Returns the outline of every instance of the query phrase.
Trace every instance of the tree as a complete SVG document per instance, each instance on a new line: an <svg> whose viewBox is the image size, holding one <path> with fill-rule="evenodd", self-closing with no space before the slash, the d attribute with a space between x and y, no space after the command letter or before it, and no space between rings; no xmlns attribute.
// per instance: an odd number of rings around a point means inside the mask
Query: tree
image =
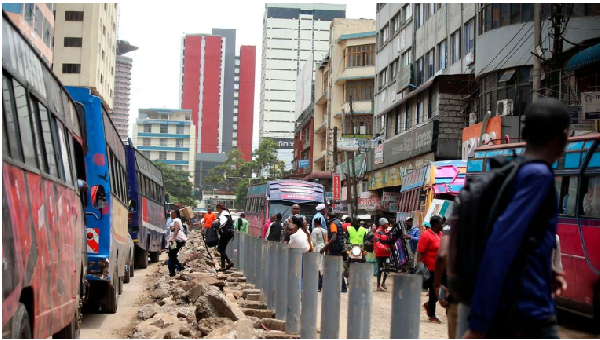
<svg viewBox="0 0 600 340"><path fill-rule="evenodd" d="M178 202L186 206L196 207L196 204L193 195L193 186L191 182L189 173L185 171L175 169L166 164L159 161L152 161L162 172L165 193L169 195L169 199L170 203Z"/></svg>
<svg viewBox="0 0 600 340"><path fill-rule="evenodd" d="M253 172L257 174L259 178L268 179L277 178L281 178L283 174L282 172L285 166L285 162L278 160L278 144L272 139L266 138L261 141L258 149L253 152Z"/></svg>
<svg viewBox="0 0 600 340"><path fill-rule="evenodd" d="M250 178L252 174L252 170L247 161L243 158L243 154L236 148L228 153L226 160L209 171L208 175L204 179L206 183L221 187L227 188L228 190L232 190L237 187L238 183L245 179Z"/></svg>

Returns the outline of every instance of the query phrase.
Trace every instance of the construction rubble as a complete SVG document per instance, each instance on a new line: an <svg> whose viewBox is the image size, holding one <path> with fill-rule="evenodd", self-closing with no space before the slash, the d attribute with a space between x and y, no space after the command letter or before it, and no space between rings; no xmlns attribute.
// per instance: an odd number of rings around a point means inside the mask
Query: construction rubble
<svg viewBox="0 0 600 340"><path fill-rule="evenodd" d="M285 333L285 322L274 318L276 312L268 310L260 291L247 282L242 273L236 271L216 272L219 265L219 255L213 247L209 254L199 231L193 230L189 232L187 244L179 253L179 259L185 269L173 277L169 277L166 262L159 268L157 273L150 277L151 281L148 286L151 303L143 305L139 310L137 324L129 338L138 339L198 339L202 338L219 339L236 339L240 338L261 339L298 339L299 335L289 335Z"/></svg>

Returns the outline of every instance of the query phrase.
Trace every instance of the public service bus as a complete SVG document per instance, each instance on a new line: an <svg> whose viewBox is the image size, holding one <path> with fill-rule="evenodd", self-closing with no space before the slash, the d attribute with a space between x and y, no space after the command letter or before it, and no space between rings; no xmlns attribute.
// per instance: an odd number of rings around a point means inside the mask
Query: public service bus
<svg viewBox="0 0 600 340"><path fill-rule="evenodd" d="M299 204L301 209L300 214L305 216L309 224L316 212L316 206L321 203L325 203L324 189L322 185L317 183L298 180L290 180L284 179L269 181L264 184L254 185L249 187L246 200L245 213L249 223L249 228L248 233L253 236L262 237L262 228L271 215L276 215L280 212L284 220L291 215L291 208L293 204Z"/></svg>
<svg viewBox="0 0 600 340"><path fill-rule="evenodd" d="M87 152L85 156L85 164L88 184L98 189L88 191L88 203L100 197L106 202L101 207L87 206L87 231L86 235L88 264L87 271L87 280L90 285L90 292L85 307L90 312L95 311L101 306L104 313L116 313L118 305L118 297L122 292L125 276L130 275L133 252L133 243L128 232L128 209L127 178L125 148L99 97L92 94L89 88L67 86L66 89L75 101L83 106L86 125L87 145Z"/></svg>
<svg viewBox="0 0 600 340"><path fill-rule="evenodd" d="M153 263L158 262L161 250L166 246L163 178L161 170L134 147L133 142L129 139L125 143L127 163L129 210L129 232L135 245L134 258L136 268L145 269L148 264L148 255Z"/></svg>
<svg viewBox="0 0 600 340"><path fill-rule="evenodd" d="M559 203L559 217L557 230L561 248L561 257L568 288L557 300L557 307L600 320L600 145L600 133L586 135L570 138L564 154L552 165L555 176L556 190ZM512 157L513 153L517 155L524 153L525 143L512 143L476 148L473 157L468 160L467 171L467 178L489 170L488 158L501 156Z"/></svg>
<svg viewBox="0 0 600 340"><path fill-rule="evenodd" d="M82 129L83 117L78 115L74 102L60 82L26 39L3 12L2 21L2 91L3 135L2 169L2 338L73 338L79 336L81 303L85 296L86 255L84 245L84 193L80 193L79 180L85 181L84 151L86 147Z"/></svg>

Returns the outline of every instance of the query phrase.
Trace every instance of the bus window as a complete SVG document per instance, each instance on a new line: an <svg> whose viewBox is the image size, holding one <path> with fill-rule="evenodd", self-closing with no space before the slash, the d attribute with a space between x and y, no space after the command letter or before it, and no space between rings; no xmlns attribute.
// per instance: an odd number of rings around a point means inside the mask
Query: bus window
<svg viewBox="0 0 600 340"><path fill-rule="evenodd" d="M54 144L51 131L51 125L49 116L46 107L40 104L39 109L42 130L43 132L43 138L49 170L50 175L58 178L58 172L56 159L56 155L54 149Z"/></svg>
<svg viewBox="0 0 600 340"><path fill-rule="evenodd" d="M45 151L43 142L39 110L39 104L37 100L31 98L30 103L31 107L33 127L37 151L38 161L40 165L40 169L45 173L49 173L48 166L46 156L46 151Z"/></svg>
<svg viewBox="0 0 600 340"><path fill-rule="evenodd" d="M600 176L584 176L581 187L582 188L582 192L580 204L580 213L586 217L595 218L600 218Z"/></svg>
<svg viewBox="0 0 600 340"><path fill-rule="evenodd" d="M577 194L578 181L577 177L571 176L556 176L556 187L560 210L560 214L564 215L575 216L575 206Z"/></svg>
<svg viewBox="0 0 600 340"><path fill-rule="evenodd" d="M60 144L58 140L58 134L57 119L51 113L49 116L50 120L52 136L52 138L57 149L55 150L56 160L57 160L58 176L61 180L65 181L65 170L62 164L62 161L60 149Z"/></svg>
<svg viewBox="0 0 600 340"><path fill-rule="evenodd" d="M23 149L23 154L25 159L25 163L34 167L37 167L37 159L33 139L33 133L31 129L31 118L27 101L26 89L19 83L15 80L13 80L14 92L14 103L16 107L19 125L19 132Z"/></svg>
<svg viewBox="0 0 600 340"><path fill-rule="evenodd" d="M70 159L65 138L63 125L58 121L57 122L58 134L61 153L62 155L62 161L63 167L65 171L65 178L67 183L72 183L72 174L70 164Z"/></svg>
<svg viewBox="0 0 600 340"><path fill-rule="evenodd" d="M19 142L15 113L11 98L13 97L11 87L8 79L4 75L2 84L3 90L3 117L6 128L9 153L12 159L16 160L23 161L23 157L21 151L21 146Z"/></svg>

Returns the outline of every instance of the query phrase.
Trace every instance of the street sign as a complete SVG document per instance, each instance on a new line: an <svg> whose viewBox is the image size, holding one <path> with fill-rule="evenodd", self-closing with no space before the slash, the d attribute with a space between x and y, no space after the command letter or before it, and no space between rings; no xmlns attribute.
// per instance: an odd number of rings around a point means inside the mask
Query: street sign
<svg viewBox="0 0 600 340"><path fill-rule="evenodd" d="M309 166L309 160L307 159L301 159L303 160L299 160L298 163L299 168L308 168Z"/></svg>
<svg viewBox="0 0 600 340"><path fill-rule="evenodd" d="M581 100L583 115L585 120L600 120L600 92L585 92L581 94Z"/></svg>
<svg viewBox="0 0 600 340"><path fill-rule="evenodd" d="M337 201L341 200L341 175L338 173L334 174L333 173L332 180L333 200Z"/></svg>

